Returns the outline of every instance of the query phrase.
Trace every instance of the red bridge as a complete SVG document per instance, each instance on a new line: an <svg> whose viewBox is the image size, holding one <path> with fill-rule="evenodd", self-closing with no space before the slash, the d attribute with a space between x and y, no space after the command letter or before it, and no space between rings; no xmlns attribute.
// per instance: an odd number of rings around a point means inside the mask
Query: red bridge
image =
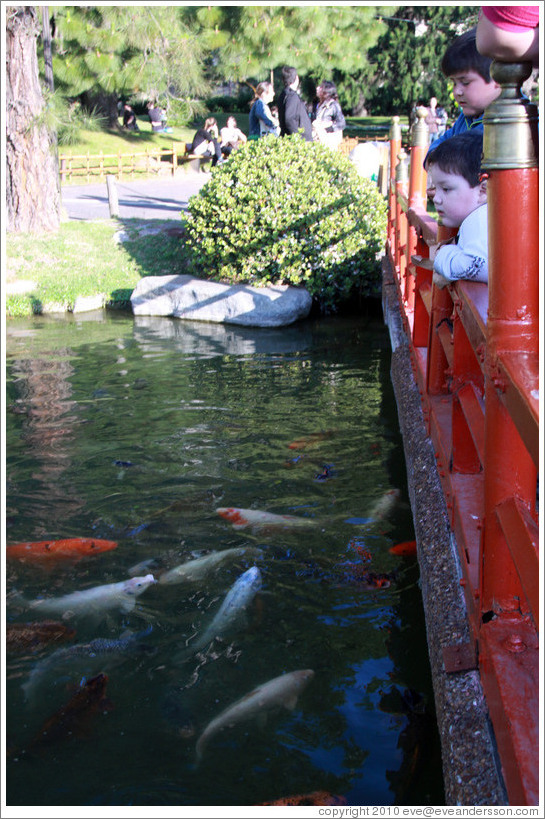
<svg viewBox="0 0 545 819"><path fill-rule="evenodd" d="M529 76L531 65L493 63L493 77L503 87L500 97L485 111L483 171L488 175L489 284L460 281L441 289L434 287L431 271L418 266L418 257L429 257L429 246L454 234L426 213L426 174L422 166L429 140L422 115L414 128L408 157L402 147L398 118L394 118L390 134L389 221L387 246L383 266L383 308L392 341L392 374L403 436L417 542L439 729L441 735L447 799L450 804L539 804L539 507L538 503L539 431L539 191L537 109L520 94L521 83Z"/></svg>

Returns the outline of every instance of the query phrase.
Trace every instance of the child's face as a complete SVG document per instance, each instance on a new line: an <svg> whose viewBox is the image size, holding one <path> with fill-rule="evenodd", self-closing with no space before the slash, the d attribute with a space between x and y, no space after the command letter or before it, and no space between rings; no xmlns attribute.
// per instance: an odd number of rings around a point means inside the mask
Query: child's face
<svg viewBox="0 0 545 819"><path fill-rule="evenodd" d="M486 202L486 182L481 183L475 187L471 187L463 176L442 171L437 164L430 164L429 172L435 191L433 199L438 216L441 218L442 224L448 227L459 227L465 218L480 205Z"/></svg>
<svg viewBox="0 0 545 819"><path fill-rule="evenodd" d="M486 82L475 70L469 69L458 73L449 77L453 84L453 94L456 101L466 117L472 117L480 115L490 103L498 97L501 91L501 87L494 81Z"/></svg>

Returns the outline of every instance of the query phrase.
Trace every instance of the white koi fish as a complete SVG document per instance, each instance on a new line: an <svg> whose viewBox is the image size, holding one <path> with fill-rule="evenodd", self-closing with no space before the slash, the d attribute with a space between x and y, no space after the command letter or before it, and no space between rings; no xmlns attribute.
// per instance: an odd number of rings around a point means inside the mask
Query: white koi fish
<svg viewBox="0 0 545 819"><path fill-rule="evenodd" d="M285 529L299 527L306 527L315 525L316 521L311 518L300 517L288 515L280 515L258 510L230 507L225 508L219 508L216 510L219 515L233 524L234 529L239 530L248 528L255 532L263 533L268 530L272 531L280 529Z"/></svg>
<svg viewBox="0 0 545 819"><path fill-rule="evenodd" d="M158 582L162 584L176 584L184 582L192 582L201 581L205 578L207 574L215 570L225 562L235 560L239 558L250 557L256 559L263 557L263 550L251 547L239 547L213 552L202 557L185 562L160 575Z"/></svg>
<svg viewBox="0 0 545 819"><path fill-rule="evenodd" d="M205 647L216 637L224 637L235 629L246 623L247 619L246 612L252 600L261 587L262 581L261 573L255 565L241 575L229 590L213 620L200 637L189 645L192 651L198 651ZM179 655L178 659L184 656Z"/></svg>
<svg viewBox="0 0 545 819"><path fill-rule="evenodd" d="M287 673L277 677L257 687L233 704L229 706L210 722L201 734L196 745L197 763L201 760L207 745L213 736L224 729L252 719L274 709L283 708L292 710L296 707L298 697L314 676L314 671L310 669L304 669Z"/></svg>
<svg viewBox="0 0 545 819"><path fill-rule="evenodd" d="M61 597L39 599L25 603L28 607L48 615L60 615L69 612L75 615L103 614L106 610L118 609L125 613L130 611L135 607L136 599L141 594L152 584L157 582L151 573L145 576L132 578L117 583L107 584L75 592Z"/></svg>
<svg viewBox="0 0 545 819"><path fill-rule="evenodd" d="M369 517L374 521L379 521L384 519L390 512L399 500L401 493L399 489L391 489L383 494L376 502L372 508Z"/></svg>

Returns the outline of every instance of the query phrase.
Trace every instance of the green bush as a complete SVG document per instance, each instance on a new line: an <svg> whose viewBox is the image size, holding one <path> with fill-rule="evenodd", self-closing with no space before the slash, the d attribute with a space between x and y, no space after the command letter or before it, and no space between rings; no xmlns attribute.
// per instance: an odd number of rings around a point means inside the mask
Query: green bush
<svg viewBox="0 0 545 819"><path fill-rule="evenodd" d="M268 137L249 142L214 170L211 179L189 203L186 231L190 270L197 276L223 282L244 283L259 286L274 284L304 285L324 313L335 311L343 302L357 296L376 295L380 279L379 258L386 238L386 202L374 183L360 176L352 162L337 151L293 136L281 138Z"/></svg>

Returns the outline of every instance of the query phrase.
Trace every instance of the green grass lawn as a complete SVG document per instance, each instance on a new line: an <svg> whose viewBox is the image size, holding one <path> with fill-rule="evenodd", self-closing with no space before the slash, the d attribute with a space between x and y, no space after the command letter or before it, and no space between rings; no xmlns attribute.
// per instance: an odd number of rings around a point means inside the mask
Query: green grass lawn
<svg viewBox="0 0 545 819"><path fill-rule="evenodd" d="M32 290L22 294L6 294L6 316L11 317L29 316L34 313L72 310L77 298L103 294L105 307L127 307L131 292L142 277L152 275L174 275L184 272L183 252L180 237L161 232L157 235L138 236L137 227L143 223L139 219L120 220L72 221L63 222L58 233L38 236L27 234L7 234L5 243L6 251L6 285L23 280L33 282ZM113 236L120 230L126 231L133 240L116 244ZM175 227L181 223L173 220L170 224Z"/></svg>

